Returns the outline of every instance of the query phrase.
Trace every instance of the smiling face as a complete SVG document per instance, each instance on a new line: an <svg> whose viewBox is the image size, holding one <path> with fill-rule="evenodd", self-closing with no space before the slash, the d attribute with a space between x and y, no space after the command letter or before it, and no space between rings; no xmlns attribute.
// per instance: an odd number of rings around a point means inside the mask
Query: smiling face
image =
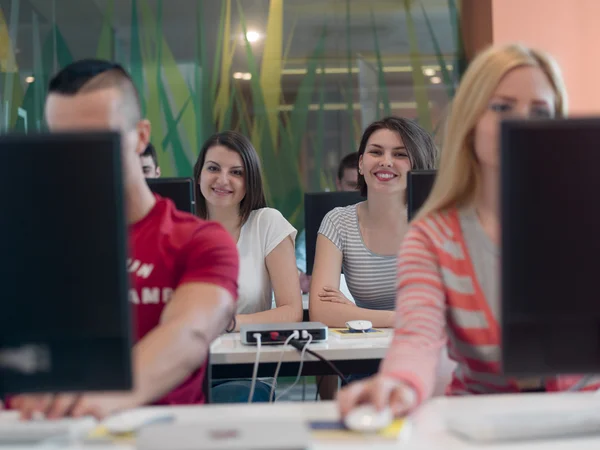
<svg viewBox="0 0 600 450"><path fill-rule="evenodd" d="M208 206L215 208L224 208L239 207L240 202L243 200L246 194L245 183L245 176L243 164L241 156L235 151L221 145L216 145L208 149L198 183L202 194L205 199Z"/></svg>
<svg viewBox="0 0 600 450"><path fill-rule="evenodd" d="M366 145L364 154L360 156L359 165L359 170L363 174L369 193L387 193L389 194L403 192L406 187L406 178L407 174L411 169L411 165L406 148L399 134L388 129L379 129L372 134L369 138Z"/></svg>

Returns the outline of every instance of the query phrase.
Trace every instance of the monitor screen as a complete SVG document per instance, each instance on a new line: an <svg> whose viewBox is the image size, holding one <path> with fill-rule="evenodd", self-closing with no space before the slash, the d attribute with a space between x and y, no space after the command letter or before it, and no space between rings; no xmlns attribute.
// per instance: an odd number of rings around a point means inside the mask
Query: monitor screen
<svg viewBox="0 0 600 450"><path fill-rule="evenodd" d="M337 207L343 207L358 203L365 200L358 191L351 191L347 192L336 192L306 193L304 205L305 209L306 247L307 269L307 274L311 275L313 267L316 247L316 242L319 228L322 220L328 212Z"/></svg>
<svg viewBox="0 0 600 450"><path fill-rule="evenodd" d="M407 208L408 210L407 217L410 222L416 215L427 199L433 187L435 181L436 171L434 170L422 170L418 171L409 171L407 179Z"/></svg>
<svg viewBox="0 0 600 450"><path fill-rule="evenodd" d="M155 178L146 180L151 190L162 197L172 200L178 210L190 213L195 214L194 183L192 178Z"/></svg>
<svg viewBox="0 0 600 450"><path fill-rule="evenodd" d="M119 134L110 133L72 134L0 135L0 151L3 163L0 167L0 188L4 192L0 217L0 282L2 286L2 311L0 315L0 393L121 390L131 389L131 322L128 298L127 249L127 226L124 206Z"/></svg>
<svg viewBox="0 0 600 450"><path fill-rule="evenodd" d="M598 276L600 264L600 177L597 170L600 165L600 118L595 118L507 121L501 125L501 302L503 371L510 376L532 376L600 372L600 302L598 298Z"/></svg>

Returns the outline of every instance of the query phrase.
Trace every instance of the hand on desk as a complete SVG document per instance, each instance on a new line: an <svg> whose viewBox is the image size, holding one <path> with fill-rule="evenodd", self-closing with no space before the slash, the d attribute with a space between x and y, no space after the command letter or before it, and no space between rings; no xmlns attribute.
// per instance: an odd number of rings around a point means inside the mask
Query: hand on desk
<svg viewBox="0 0 600 450"><path fill-rule="evenodd" d="M325 301L335 303L345 304L353 306L356 306L355 303L346 298L344 294L338 289L326 286L325 286L321 292L319 293L319 297L321 301Z"/></svg>
<svg viewBox="0 0 600 450"><path fill-rule="evenodd" d="M35 413L43 413L47 419L56 419L67 416L74 417L93 416L98 419L102 419L115 412L140 406L134 399L133 394L110 394L90 393L88 394L61 394L55 395L51 394L25 395L14 397L11 401L11 405L14 409L19 410L23 419L28 420L32 418Z"/></svg>
<svg viewBox="0 0 600 450"><path fill-rule="evenodd" d="M390 407L394 415L399 416L405 414L415 407L417 402L417 395L415 390L407 384L390 377L379 374L364 380L351 383L340 391L338 395L338 404L341 415L344 417L353 409L362 404L372 404L379 410Z"/></svg>

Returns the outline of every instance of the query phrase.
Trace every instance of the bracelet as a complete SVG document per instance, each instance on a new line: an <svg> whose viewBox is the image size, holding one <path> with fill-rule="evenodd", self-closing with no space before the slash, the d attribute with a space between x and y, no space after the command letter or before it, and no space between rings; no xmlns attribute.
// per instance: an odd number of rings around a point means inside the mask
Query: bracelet
<svg viewBox="0 0 600 450"><path fill-rule="evenodd" d="M230 326L224 330L228 333L230 333L234 331L236 327L237 324L235 315L234 314L232 321L230 322Z"/></svg>

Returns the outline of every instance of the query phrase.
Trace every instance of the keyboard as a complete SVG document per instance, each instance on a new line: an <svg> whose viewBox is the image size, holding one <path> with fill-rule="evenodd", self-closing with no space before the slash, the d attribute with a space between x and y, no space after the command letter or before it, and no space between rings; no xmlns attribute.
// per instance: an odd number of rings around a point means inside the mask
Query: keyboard
<svg viewBox="0 0 600 450"><path fill-rule="evenodd" d="M92 429L97 425L97 421L93 418L86 417L77 419L70 418L66 418L58 420L35 420L31 421L9 420L0 420L0 445L29 445L36 444L51 439L55 439L74 438L83 435Z"/></svg>
<svg viewBox="0 0 600 450"><path fill-rule="evenodd" d="M446 419L446 425L450 431L468 440L484 443L491 443L505 441L541 440L596 435L600 436L600 401L597 407L578 410L563 410L555 411L541 410L524 412L488 413L483 412L471 413L460 413Z"/></svg>

